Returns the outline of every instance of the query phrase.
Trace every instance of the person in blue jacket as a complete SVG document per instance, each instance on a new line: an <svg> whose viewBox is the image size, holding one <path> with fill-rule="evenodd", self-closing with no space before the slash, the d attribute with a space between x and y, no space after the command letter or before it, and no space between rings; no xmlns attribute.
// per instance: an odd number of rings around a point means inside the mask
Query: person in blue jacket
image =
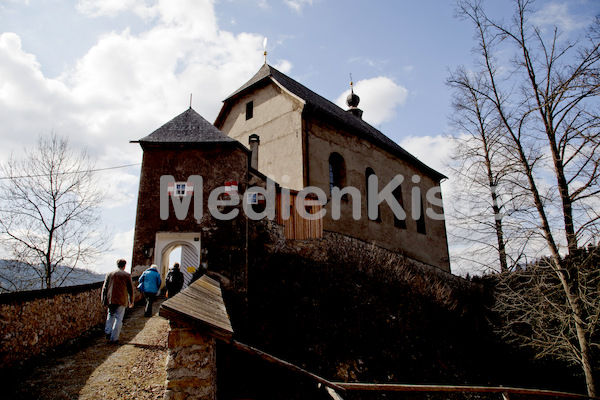
<svg viewBox="0 0 600 400"><path fill-rule="evenodd" d="M160 289L161 285L161 278L157 265L153 264L146 270L142 274L139 279L137 288L143 293L146 300L145 314L143 315L146 317L151 317L152 313L152 308L154 300Z"/></svg>

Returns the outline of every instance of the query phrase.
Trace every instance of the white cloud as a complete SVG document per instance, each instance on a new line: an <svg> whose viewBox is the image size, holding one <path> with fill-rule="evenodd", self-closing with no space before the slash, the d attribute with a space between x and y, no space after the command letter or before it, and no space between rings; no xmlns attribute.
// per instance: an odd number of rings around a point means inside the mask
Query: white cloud
<svg viewBox="0 0 600 400"><path fill-rule="evenodd" d="M62 82L44 77L36 57L23 51L20 38L15 33L2 33L0 37L0 90L0 119L2 123L0 134L4 145L0 148L0 160L7 158L12 149L21 150L21 143L32 143L40 132L48 132L54 129L60 131L61 125L55 116L60 109L68 103L68 89Z"/></svg>
<svg viewBox="0 0 600 400"><path fill-rule="evenodd" d="M403 139L399 144L402 147L427 165L439 172L443 173L452 151L451 139L441 135L435 136L410 136Z"/></svg>
<svg viewBox="0 0 600 400"><path fill-rule="evenodd" d="M137 0L79 0L76 6L78 11L90 17L109 16L113 16L120 12L131 8L139 1Z"/></svg>
<svg viewBox="0 0 600 400"><path fill-rule="evenodd" d="M407 89L397 84L391 79L387 77L382 76L359 81L354 85L354 93L360 97L360 102L359 107L364 111L363 118L372 125L377 125L391 120L395 115L397 107L404 105L409 93ZM351 93L349 89L339 96L335 103L342 108L347 109L346 98Z"/></svg>
<svg viewBox="0 0 600 400"><path fill-rule="evenodd" d="M571 31L583 28L591 22L592 18L588 16L583 17L574 15L569 12L569 3L565 2L561 3L557 2L552 2L545 5L532 15L532 21L537 25L544 26L549 25L558 27L565 31Z"/></svg>
<svg viewBox="0 0 600 400"><path fill-rule="evenodd" d="M300 13L304 7L304 6L309 5L310 7L313 3L313 0L284 0L285 4L287 5L293 10L298 13Z"/></svg>
<svg viewBox="0 0 600 400"><path fill-rule="evenodd" d="M130 30L107 32L73 64L68 66L58 78L44 76L43 69L35 55L25 51L18 34L8 32L0 35L0 135L3 145L0 149L0 162L5 161L13 151L18 152L34 141L39 134L54 131L63 136L67 136L74 147L86 147L96 160L98 169L141 162L140 146L128 142L145 136L186 109L192 92L194 109L209 121L214 121L223 99L253 75L262 65L262 35L248 33L234 34L219 28L212 2L192 0L123 1L81 0L77 6L87 17L113 15L124 12L133 12L141 18L151 18L143 31L134 33ZM111 194L111 200L103 204L104 218L112 230L116 231L114 251L110 253L110 261L99 263L114 268L114 258L131 256L132 230L135 219L135 201L140 166L101 172L99 183ZM278 60L279 69L287 73L291 68L291 62Z"/></svg>
<svg viewBox="0 0 600 400"><path fill-rule="evenodd" d="M272 64L275 68L283 73L287 74L291 71L292 67L292 63L287 60L277 60L275 64Z"/></svg>
<svg viewBox="0 0 600 400"><path fill-rule="evenodd" d="M97 155L103 155L107 143L126 143L144 136L184 110L188 106L190 93L194 94L194 108L210 121L215 118L223 99L257 71L262 61L262 36L246 33L237 35L218 29L213 7L210 1L178 0L175 5L172 0L159 0L151 6L158 17L148 30L134 35L129 30L107 33L72 66L56 79L46 78L35 56L23 50L19 36L12 32L0 35L0 113L3 122L1 134L5 145L0 151L0 159L5 158L10 149L35 137L40 133L55 130L60 134L73 137L72 142L88 146ZM140 156L134 145L127 145L128 163ZM104 2L87 0L87 7L95 6L99 9ZM280 63L287 71L292 65L282 59ZM109 2L103 12L118 9ZM123 3L133 7L141 5L141 1Z"/></svg>
<svg viewBox="0 0 600 400"><path fill-rule="evenodd" d="M134 229L117 232L113 235L113 239L111 245L111 250L99 261L95 267L89 268L99 273L107 273L115 269L116 269L116 260L123 258L128 262L128 270L131 266L131 259L133 248Z"/></svg>

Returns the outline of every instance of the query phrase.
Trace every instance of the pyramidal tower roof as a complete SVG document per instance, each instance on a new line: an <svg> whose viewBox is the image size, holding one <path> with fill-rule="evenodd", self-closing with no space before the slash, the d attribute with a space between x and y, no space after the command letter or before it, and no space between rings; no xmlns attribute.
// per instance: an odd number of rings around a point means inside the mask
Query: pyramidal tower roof
<svg viewBox="0 0 600 400"><path fill-rule="evenodd" d="M236 141L226 135L190 107L190 108L163 125L147 136L139 140L140 143L197 143L220 142L234 142Z"/></svg>

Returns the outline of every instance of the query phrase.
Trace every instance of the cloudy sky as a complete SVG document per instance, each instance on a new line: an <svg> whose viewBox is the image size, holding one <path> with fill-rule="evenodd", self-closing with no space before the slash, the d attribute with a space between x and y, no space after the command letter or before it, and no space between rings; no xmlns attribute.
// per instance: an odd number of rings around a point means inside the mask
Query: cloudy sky
<svg viewBox="0 0 600 400"><path fill-rule="evenodd" d="M224 98L255 74L263 62L263 39L267 37L268 62L324 97L343 106L351 75L367 121L430 165L444 173L443 160L448 151L444 135L449 132L450 93L444 83L449 70L471 61L472 33L470 25L453 17L453 1L440 0L381 0L375 1L339 0L0 0L0 163L32 143L38 135L54 131L69 137L72 146L86 146L100 169L141 163L140 146L128 142L145 136L187 108L193 93L193 108L210 121L214 121ZM130 259L140 166L132 166L102 171L100 182L111 191L111 199L102 206L104 220L114 234L113 250L95 269L102 272L112 269L118 256ZM590 0L540 1L535 17L538 24L554 23L567 30L579 27L600 11L600 2ZM496 0L491 5L491 12L502 15L509 11L509 0Z"/></svg>

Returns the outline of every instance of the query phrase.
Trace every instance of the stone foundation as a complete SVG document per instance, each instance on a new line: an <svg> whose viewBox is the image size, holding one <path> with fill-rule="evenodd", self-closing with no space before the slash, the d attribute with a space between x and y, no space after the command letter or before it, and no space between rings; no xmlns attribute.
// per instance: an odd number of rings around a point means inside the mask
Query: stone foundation
<svg viewBox="0 0 600 400"><path fill-rule="evenodd" d="M191 328L183 327L171 321L168 338L167 379L164 400L216 400L217 379L216 360L216 339Z"/></svg>

